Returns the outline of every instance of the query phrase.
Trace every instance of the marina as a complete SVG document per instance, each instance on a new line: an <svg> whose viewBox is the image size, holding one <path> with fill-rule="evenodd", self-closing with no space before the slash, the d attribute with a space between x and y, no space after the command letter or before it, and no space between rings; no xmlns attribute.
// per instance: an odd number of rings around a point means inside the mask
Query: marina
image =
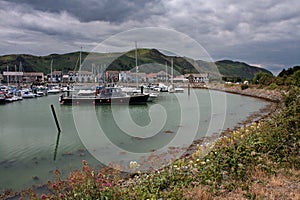
<svg viewBox="0 0 300 200"><path fill-rule="evenodd" d="M59 94L51 95L40 98L25 99L0 106L0 113L6 113L0 116L1 125L0 130L1 139L0 144L0 190L10 189L18 190L34 185L45 184L47 180L53 178L54 169L60 169L65 177L72 170L81 168L81 160L87 160L94 168L103 165L90 152L100 151L109 157L111 161L128 163L131 159L127 152L150 152L161 148L174 138L179 128L187 135L192 131L188 121L193 121L194 105L189 105L189 98L186 90L185 93L160 93L156 102L149 102L143 105L123 106L117 106L106 105L97 107L88 105L72 106L62 106L59 101ZM195 94L199 101L199 109L200 117L199 126L195 140L221 131L220 126L224 129L232 128L252 114L265 107L269 103L253 98L231 94L226 94L227 102L219 102L224 92L196 89ZM100 125L112 142L124 150L116 152L111 144L105 142L104 138L97 141L93 148L87 147L84 142L94 143L96 138L88 137L83 140L82 135L75 122L76 115L80 115L85 112L84 119L86 125L84 132L88 135L94 132L96 126ZM156 131L155 135L150 131L137 131L127 118L128 111L133 123L143 128L151 123L150 110L157 121L164 121L160 109L152 109L159 105L165 110L167 117L164 125ZM57 143L57 132L50 107L53 103L62 131ZM186 124L182 123L182 109L186 110L191 114L186 116ZM88 113L93 111L96 115L97 125L89 123L95 119ZM226 117L221 115L226 105ZM121 124L117 124L116 119L122 119ZM182 138L183 144L186 139ZM227 120L222 121L223 117Z"/></svg>

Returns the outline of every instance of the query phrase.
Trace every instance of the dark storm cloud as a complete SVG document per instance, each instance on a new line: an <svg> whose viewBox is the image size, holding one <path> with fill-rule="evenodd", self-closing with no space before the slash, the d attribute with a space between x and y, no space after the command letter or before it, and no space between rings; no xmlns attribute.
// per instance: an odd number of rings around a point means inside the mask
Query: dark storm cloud
<svg viewBox="0 0 300 200"><path fill-rule="evenodd" d="M62 11L66 11L72 15L77 17L80 21L84 22L97 21L107 21L117 23L119 23L130 20L137 20L141 21L151 15L156 14L161 14L159 9L147 9L148 6L154 5L158 1L154 0L140 0L136 1L126 0L87 0L83 1L77 0L68 1L64 0L55 0L57 1L49 0L10 0L9 2L21 3L29 6L36 10L47 12L51 12L58 13Z"/></svg>
<svg viewBox="0 0 300 200"><path fill-rule="evenodd" d="M270 69L277 68L271 66L287 66L300 63L300 59L298 55L300 39L300 4L298 0L267 0L263 1L259 0L248 1L228 0L209 1L201 0L139 0L135 1L123 0L88 0L84 1L74 0L70 1L64 0L51 1L47 0L40 1L36 0L18 0L0 1L0 25L1 29L0 36L0 54L14 53L18 52L22 53L45 54L56 52L60 53L77 50L82 46L87 50L93 49L98 43L114 35L134 28L153 27L160 27L169 28L181 32L194 39L202 45L214 59L230 58L269 67Z"/></svg>

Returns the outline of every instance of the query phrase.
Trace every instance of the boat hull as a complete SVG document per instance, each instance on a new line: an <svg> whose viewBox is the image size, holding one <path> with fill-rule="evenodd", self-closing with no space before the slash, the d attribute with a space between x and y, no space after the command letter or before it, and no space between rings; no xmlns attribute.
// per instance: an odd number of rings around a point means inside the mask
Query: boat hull
<svg viewBox="0 0 300 200"><path fill-rule="evenodd" d="M139 105L146 104L148 100L149 96L150 95L132 95L134 96L114 97L68 97L60 96L60 98L59 100L62 105L77 105L81 104L100 105L112 105L110 104L117 105Z"/></svg>
<svg viewBox="0 0 300 200"><path fill-rule="evenodd" d="M6 102L5 98L0 98L0 104L5 104Z"/></svg>

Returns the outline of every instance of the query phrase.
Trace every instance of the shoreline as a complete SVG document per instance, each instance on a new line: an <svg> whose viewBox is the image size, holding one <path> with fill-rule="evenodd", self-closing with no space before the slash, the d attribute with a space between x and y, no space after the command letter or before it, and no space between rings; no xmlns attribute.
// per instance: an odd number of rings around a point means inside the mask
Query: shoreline
<svg viewBox="0 0 300 200"><path fill-rule="evenodd" d="M253 123L257 123L262 120L269 118L271 114L276 112L279 108L279 104L283 98L282 93L272 90L272 91L265 89L257 89L256 87L252 86L245 90L241 90L240 85L236 85L228 87L224 87L227 85L221 84L210 84L206 87L200 86L196 86L192 88L195 88L213 90L219 91L227 93L245 96L255 98L269 102L265 107L256 112L251 114L244 120L239 122L231 129L227 128L226 130L224 126L224 129L219 133L214 133L209 136L205 136L201 138L194 140L190 146L186 148L186 153L181 156L181 158L187 158L194 153L199 145L206 146L208 147L213 146L213 143L220 138L228 135L228 133L235 131L240 128L249 125Z"/></svg>

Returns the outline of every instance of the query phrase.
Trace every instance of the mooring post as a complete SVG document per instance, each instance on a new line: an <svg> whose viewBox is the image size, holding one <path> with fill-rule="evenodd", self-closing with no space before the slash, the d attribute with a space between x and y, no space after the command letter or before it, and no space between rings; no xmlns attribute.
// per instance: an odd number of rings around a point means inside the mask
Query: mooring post
<svg viewBox="0 0 300 200"><path fill-rule="evenodd" d="M190 96L190 84L188 84L188 96Z"/></svg>
<svg viewBox="0 0 300 200"><path fill-rule="evenodd" d="M57 152L59 144L60 136L60 132L58 132L57 137L56 144L54 152L54 156L53 160L55 161L57 156Z"/></svg>
<svg viewBox="0 0 300 200"><path fill-rule="evenodd" d="M52 113L54 117L58 132L60 133L61 131L60 127L56 114L53 104L51 104Z"/></svg>

